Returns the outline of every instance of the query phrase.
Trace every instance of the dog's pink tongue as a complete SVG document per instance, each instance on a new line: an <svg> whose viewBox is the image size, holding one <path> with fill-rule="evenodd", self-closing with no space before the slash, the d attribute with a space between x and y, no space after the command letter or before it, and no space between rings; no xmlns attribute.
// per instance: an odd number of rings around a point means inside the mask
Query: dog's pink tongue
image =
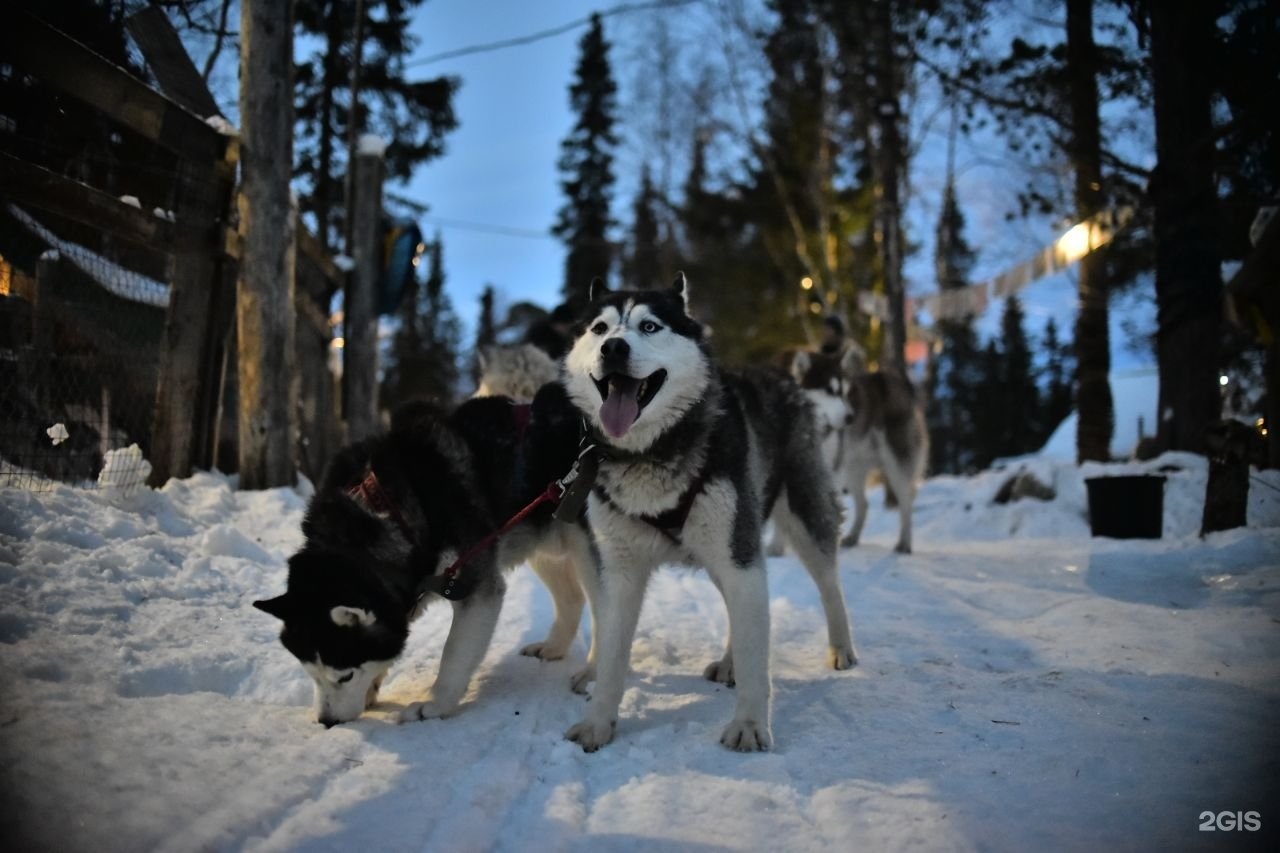
<svg viewBox="0 0 1280 853"><path fill-rule="evenodd" d="M612 438L621 438L626 434L639 415L639 406L636 394L638 383L633 381L616 382L611 380L609 386L609 393L600 410L600 420L606 431Z"/></svg>

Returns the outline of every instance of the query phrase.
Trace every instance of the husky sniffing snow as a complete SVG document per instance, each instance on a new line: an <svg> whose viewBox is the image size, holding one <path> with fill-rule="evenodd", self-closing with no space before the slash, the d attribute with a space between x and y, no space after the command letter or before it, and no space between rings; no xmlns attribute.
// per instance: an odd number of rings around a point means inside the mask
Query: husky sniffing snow
<svg viewBox="0 0 1280 853"><path fill-rule="evenodd" d="M526 646L521 653L547 660L561 658L576 635L585 597L593 593L597 573L594 553L584 523L553 521L551 505L542 505L494 545L478 551L449 581L448 571L460 554L469 553L568 470L577 456L579 419L560 386L552 384L527 408L501 397L471 400L448 415L420 405L399 412L389 433L342 449L334 459L303 518L304 547L290 559L286 593L253 605L283 621L281 641L314 680L316 719L327 726L355 719L375 703L384 675L403 650L411 623L430 602L451 598L453 618L430 696L402 709L402 721L442 717L455 713L489 645L506 588L502 573L529 558L551 593L557 615L545 641ZM585 668L573 677L572 687L582 692L593 675L594 646Z"/></svg>
<svg viewBox="0 0 1280 853"><path fill-rule="evenodd" d="M670 290L611 293L595 282L585 320L566 359L562 381L600 451L599 475L588 502L588 520L601 557L596 688L584 719L567 732L566 737L592 752L613 739L636 625L647 580L660 564L680 564L705 568L727 601L731 636L724 657L706 668L707 678L737 685L737 710L720 738L725 746L742 751L765 750L772 746L769 661L769 602L761 540L763 521L774 509L820 591L828 623L829 663L838 670L853 666L856 658L836 564L840 512L829 472L820 455L812 410L798 386L780 371L723 372L710 359L703 326L688 315L685 277L681 273Z"/></svg>

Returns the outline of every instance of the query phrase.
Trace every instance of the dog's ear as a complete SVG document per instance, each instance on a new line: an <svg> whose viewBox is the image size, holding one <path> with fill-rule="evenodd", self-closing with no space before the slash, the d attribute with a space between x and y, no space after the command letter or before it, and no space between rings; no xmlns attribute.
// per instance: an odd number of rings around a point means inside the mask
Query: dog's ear
<svg viewBox="0 0 1280 853"><path fill-rule="evenodd" d="M291 603L287 593L272 599L253 601L254 607L280 619L284 621L292 611Z"/></svg>
<svg viewBox="0 0 1280 853"><path fill-rule="evenodd" d="M810 354L804 350L799 350L791 355L789 367L789 371L794 380L799 384L803 385L806 376L812 365L812 360Z"/></svg>
<svg viewBox="0 0 1280 853"><path fill-rule="evenodd" d="M671 288L682 301L685 313L688 314L689 302L689 290L686 277L684 271L678 271L675 277Z"/></svg>
<svg viewBox="0 0 1280 853"><path fill-rule="evenodd" d="M849 342L840 358L840 370L845 379L853 379L867 371L865 351L855 343Z"/></svg>
<svg viewBox="0 0 1280 853"><path fill-rule="evenodd" d="M601 277L597 276L592 279L589 286L588 297L589 302L595 302L604 296L608 291L608 287L605 281Z"/></svg>
<svg viewBox="0 0 1280 853"><path fill-rule="evenodd" d="M369 627L377 621L374 613L366 609L342 605L333 607L330 612L331 619L338 627Z"/></svg>

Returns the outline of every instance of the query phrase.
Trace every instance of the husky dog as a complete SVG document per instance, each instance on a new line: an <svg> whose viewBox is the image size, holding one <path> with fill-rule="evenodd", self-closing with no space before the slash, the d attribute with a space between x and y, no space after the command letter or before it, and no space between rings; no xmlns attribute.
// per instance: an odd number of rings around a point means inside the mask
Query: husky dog
<svg viewBox="0 0 1280 853"><path fill-rule="evenodd" d="M530 343L506 346L489 346L480 348L477 355L481 373L480 383L473 397L505 396L518 401L530 401L542 386L556 380L559 375L558 365L547 353Z"/></svg>
<svg viewBox="0 0 1280 853"><path fill-rule="evenodd" d="M904 376L884 371L867 372L860 350L852 345L841 355L797 351L791 358L791 373L805 390L836 440L823 445L830 464L840 475L854 499L856 514L852 529L841 543L845 548L857 544L865 523L868 507L866 483L872 469L882 472L888 489L896 499L900 517L900 533L896 551L909 554L912 547L912 516L915 496L928 456L928 439L923 412L910 382Z"/></svg>
<svg viewBox="0 0 1280 853"><path fill-rule="evenodd" d="M599 475L588 502L588 518L601 560L597 686L584 719L565 734L590 753L613 739L636 625L647 580L657 566L668 563L705 567L727 603L731 635L725 655L705 669L707 678L738 686L736 714L720 736L723 745L746 752L771 747L768 597L760 529L774 506L820 591L828 623L829 663L838 670L854 665L856 658L836 564L840 512L828 470L818 453L812 412L798 387L781 372L722 373L710 359L703 326L688 315L685 277L680 273L671 290L610 292L594 282L584 322L565 361L563 383L600 452Z"/></svg>
<svg viewBox="0 0 1280 853"><path fill-rule="evenodd" d="M555 602L556 619L545 641L529 645L521 652L547 660L562 658L576 633L583 606L583 590L593 593L597 561L584 525L551 520L551 505L543 504L495 545L473 554L452 576L447 569L570 469L577 453L579 419L558 386L551 385L546 396L524 409L501 397L468 401L448 416L422 404L398 414L389 433L345 448L334 459L303 517L304 547L290 559L286 593L253 605L283 620L282 642L314 680L316 718L327 727L354 719L375 702L383 676L404 648L410 623L433 600L452 598L453 618L429 700L409 704L401 713L402 721L442 717L455 712L490 642L505 590L501 569L515 566L536 551L555 557L537 567ZM574 676L573 688L581 690L593 675L594 649L585 670Z"/></svg>

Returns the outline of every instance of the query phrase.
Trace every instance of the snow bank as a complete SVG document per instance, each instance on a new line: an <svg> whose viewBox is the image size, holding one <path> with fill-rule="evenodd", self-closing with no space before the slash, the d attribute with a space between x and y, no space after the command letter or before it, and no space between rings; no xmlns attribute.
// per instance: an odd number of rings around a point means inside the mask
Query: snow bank
<svg viewBox="0 0 1280 853"><path fill-rule="evenodd" d="M385 156L385 151L387 144L383 137L375 134L361 134L357 142L357 154L381 157Z"/></svg>
<svg viewBox="0 0 1280 853"><path fill-rule="evenodd" d="M1003 466L971 477L938 476L925 482L917 499L914 521L915 538L924 541L998 540L1008 538L1088 538L1090 534L1086 480L1095 477L1155 473L1166 478L1164 493L1164 538L1179 539L1196 536L1200 528L1208 469L1207 459L1198 455L1174 452L1143 462L1114 464L1074 463L1038 457L1007 461ZM1253 471L1249 501L1249 525L1255 527L1280 527L1280 471ZM1056 499L1046 502L1029 498L1001 505L993 502L998 491L1012 477L1024 470L1055 490ZM890 545L897 541L897 513L885 512L870 516L863 537ZM883 504L882 489L871 491L872 504Z"/></svg>
<svg viewBox="0 0 1280 853"><path fill-rule="evenodd" d="M359 721L325 731L310 715L310 681L277 641L278 623L250 603L284 589L286 557L298 547L306 489L238 492L233 479L207 472L120 500L59 484L42 493L0 489L0 793L6 804L0 827L9 849L203 849L610 850L844 850L1181 849L1205 843L1196 826L1201 810L1260 810L1266 829L1280 821L1273 797L1280 715L1280 536L1273 502L1251 505L1249 528L1196 539L1187 501L1204 471L1175 456L1167 493L1171 519L1161 542L1091 540L1082 514L1082 473L1037 461L1060 497L993 507L987 502L1008 472L932 480L924 488L914 556L893 555L897 515L873 504L869 544L841 553L841 572L855 622L861 665L850 673L827 671L820 601L807 573L789 556L769 561L776 750L764 755L734 755L715 742L733 707L733 691L700 678L728 635L724 606L705 575L664 570L653 578L641 616L615 744L588 756L561 737L584 709L566 684L585 656L585 629L565 661L546 663L518 655L517 648L544 635L554 617L549 597L526 568L515 570L496 635L462 711L452 719L398 726L397 709L421 697L436 674L449 610L433 607L415 626L406 653L389 674L380 705Z"/></svg>
<svg viewBox="0 0 1280 853"><path fill-rule="evenodd" d="M1143 368L1109 375L1113 402L1115 426L1110 445L1111 456L1121 459L1131 456L1141 437L1139 427L1144 435L1150 436L1156 433L1159 386L1159 377L1157 368ZM1076 457L1076 438L1078 415L1073 411L1054 431L1040 452L1044 456L1073 461Z"/></svg>

